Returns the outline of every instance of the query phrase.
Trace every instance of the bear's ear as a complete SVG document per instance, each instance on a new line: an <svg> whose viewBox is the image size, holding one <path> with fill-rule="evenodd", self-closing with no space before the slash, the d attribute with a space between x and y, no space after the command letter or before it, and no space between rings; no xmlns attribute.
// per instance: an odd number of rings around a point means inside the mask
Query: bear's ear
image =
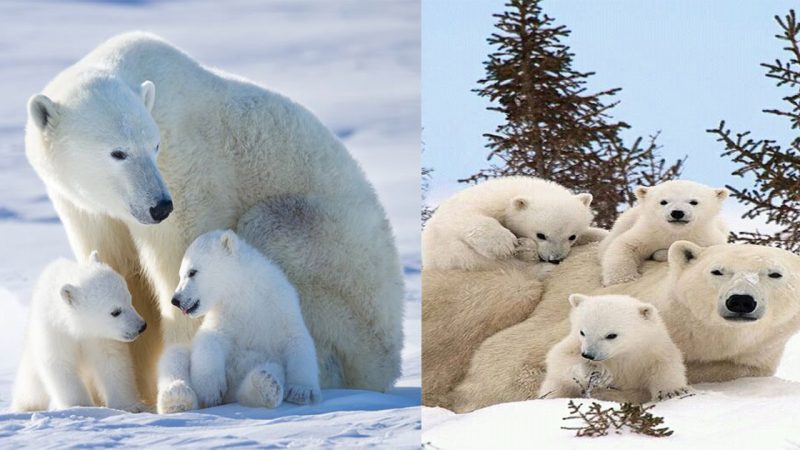
<svg viewBox="0 0 800 450"><path fill-rule="evenodd" d="M636 199L640 202L644 201L644 200L649 189L648 187L643 186L639 186L635 188L634 192Z"/></svg>
<svg viewBox="0 0 800 450"><path fill-rule="evenodd" d="M93 250L90 254L89 257L89 261L93 263L100 263L102 262L99 257L97 250Z"/></svg>
<svg viewBox="0 0 800 450"><path fill-rule="evenodd" d="M63 300L70 306L74 306L76 302L76 297L75 295L77 291L76 287L70 284L64 284L60 289L60 295Z"/></svg>
<svg viewBox="0 0 800 450"><path fill-rule="evenodd" d="M37 94L30 98L28 102L28 113L33 122L40 130L44 130L49 124L52 128L54 124L54 119L58 116L59 108L50 98L43 94Z"/></svg>
<svg viewBox="0 0 800 450"><path fill-rule="evenodd" d="M584 204L584 206L588 207L590 206L593 199L593 198L592 194L586 193L581 193L576 195L576 196L580 202Z"/></svg>
<svg viewBox="0 0 800 450"><path fill-rule="evenodd" d="M651 305L641 305L643 306L639 306L639 313L645 320L649 320L653 317L654 311L654 307Z"/></svg>
<svg viewBox="0 0 800 450"><path fill-rule="evenodd" d="M227 230L221 235L220 242L224 250L225 250L230 254L234 254L236 250L237 246L236 237L235 233L231 230Z"/></svg>
<svg viewBox="0 0 800 450"><path fill-rule="evenodd" d="M140 84L140 93L141 99L148 111L148 112L152 112L155 100L155 84L151 81L147 80Z"/></svg>
<svg viewBox="0 0 800 450"><path fill-rule="evenodd" d="M714 190L717 199L721 202L725 200L729 195L729 193L728 189L724 188L719 188Z"/></svg>
<svg viewBox="0 0 800 450"><path fill-rule="evenodd" d="M520 211L528 208L529 204L529 199L525 197L520 196L513 199L512 200L512 206L514 210L516 210Z"/></svg>
<svg viewBox="0 0 800 450"><path fill-rule="evenodd" d="M668 248L668 262L670 267L675 267L684 268L686 267L699 257L703 250L703 248L689 241L676 241Z"/></svg>
<svg viewBox="0 0 800 450"><path fill-rule="evenodd" d="M576 293L569 295L569 301L570 305L574 308L577 308L581 303L589 298L588 296L582 294Z"/></svg>

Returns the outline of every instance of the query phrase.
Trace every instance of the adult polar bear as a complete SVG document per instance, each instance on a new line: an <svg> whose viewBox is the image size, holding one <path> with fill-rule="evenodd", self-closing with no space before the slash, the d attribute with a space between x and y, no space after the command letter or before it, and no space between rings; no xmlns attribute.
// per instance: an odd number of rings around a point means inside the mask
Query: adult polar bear
<svg viewBox="0 0 800 450"><path fill-rule="evenodd" d="M322 387L344 386L374 390L387 390L399 375L402 338L402 278L390 225L373 189L346 149L310 112L286 98L237 77L204 68L182 52L154 35L136 32L113 37L60 74L30 100L26 140L26 155L42 180L68 234L70 244L79 260L85 260L94 248L127 279L137 308L149 323L160 315L162 337L154 332L133 347L138 384L144 397L152 402L161 337L165 345L162 369L169 369L170 347L190 341L199 322L184 317L170 304L183 252L197 236L214 229L230 228L281 266L299 291L304 316L317 345ZM160 369L158 379L159 411L185 409L188 384L184 375ZM159 314L155 312L152 297L156 297Z"/></svg>
<svg viewBox="0 0 800 450"><path fill-rule="evenodd" d="M536 398L544 375L544 362L547 351L568 333L570 306L566 298L576 292L595 295L610 294L627 294L653 304L658 308L674 342L684 354L689 382L722 381L749 376L770 376L776 370L786 342L800 327L800 304L795 299L800 283L800 257L784 250L759 246L726 244L703 248L684 240L670 246L668 263L649 261L644 264L641 278L632 282L603 288L596 245L577 247L573 254L553 271L545 282L541 299L528 319L489 337L475 352L466 376L448 396L448 406L458 412L469 411L496 403ZM493 282L499 284L514 280L512 272L497 272ZM449 280L461 286L469 284L468 280L456 278ZM505 286L505 292L512 292L512 286Z"/></svg>

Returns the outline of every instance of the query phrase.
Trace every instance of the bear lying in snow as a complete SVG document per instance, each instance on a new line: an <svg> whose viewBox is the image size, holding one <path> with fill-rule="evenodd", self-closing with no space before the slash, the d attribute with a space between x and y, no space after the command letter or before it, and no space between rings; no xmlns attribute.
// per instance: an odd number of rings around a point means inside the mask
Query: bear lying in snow
<svg viewBox="0 0 800 450"><path fill-rule="evenodd" d="M566 257L573 245L602 239L607 234L605 230L590 228L593 214L590 208L592 195L585 193L575 195L556 183L533 177L515 176L494 179L463 190L441 203L422 231L422 264L425 269L487 270L502 267L529 267L531 262L558 263ZM543 273L552 265L544 264Z"/></svg>
<svg viewBox="0 0 800 450"><path fill-rule="evenodd" d="M590 295L623 294L632 296L657 307L675 343L683 354L689 383L725 381L747 376L769 376L775 373L787 340L800 329L800 303L796 300L800 282L800 257L787 251L763 246L722 244L705 248L680 240L669 247L668 262L644 261L641 278L629 283L603 287L596 245L577 246L569 257L552 271L541 287L543 294L533 299L533 311L528 319L496 333L484 341L475 352L466 375L461 381L437 394L441 405L462 412L498 403L537 398L545 372L545 358L548 351L568 334L570 305L565 300L571 293L580 292ZM480 300L484 291L492 286L504 286L495 310L498 315L514 301L530 301L529 286L523 283L522 271L497 270L475 280L457 271L430 281L461 286L459 302L468 304ZM491 317L492 310L488 307L480 310L481 317ZM422 286L426 289L443 290L443 286ZM479 326L484 322L466 319L469 323ZM485 320L486 328L495 325L489 320Z"/></svg>
<svg viewBox="0 0 800 450"><path fill-rule="evenodd" d="M608 235L601 243L599 249L604 285L619 284L639 278L639 267L644 260L651 258L662 261L666 261L666 251L674 241L687 240L702 246L707 246L726 243L729 233L728 228L720 216L722 204L729 194L725 188L712 188L695 182L680 180L671 180L652 187L638 187L635 191L638 204L620 215Z"/></svg>
<svg viewBox="0 0 800 450"><path fill-rule="evenodd" d="M180 269L180 282L173 298L173 304L190 318L203 317L203 322L193 340L190 352L175 350L170 363L186 370L197 398L188 401L206 407L237 401L244 406L276 408L284 399L297 405L321 401L321 395L314 343L303 321L297 293L282 271L254 248L240 239L231 231L213 231L200 236L188 248ZM165 405L167 413L184 401L174 405ZM191 395L185 386L182 390Z"/></svg>
<svg viewBox="0 0 800 450"><path fill-rule="evenodd" d="M546 375L539 392L541 398L578 397L590 397L621 402L643 403L658 400L663 400L688 394L686 372L681 352L672 341L658 311L654 306L625 295L608 295L589 297L579 294L573 294L568 298L572 308L570 315L571 328L569 334L549 351L546 358Z"/></svg>
<svg viewBox="0 0 800 450"><path fill-rule="evenodd" d="M99 403L111 408L137 412L146 410L137 393L130 353L127 342L133 342L146 328L146 324L134 309L124 279L108 266L100 262L96 252L92 252L88 263L82 264L66 260L59 260L47 266L37 282L33 295L25 347L15 383L11 408L15 411L29 411L44 410L50 406L60 409L76 406L91 406ZM96 403L92 393L99 395Z"/></svg>

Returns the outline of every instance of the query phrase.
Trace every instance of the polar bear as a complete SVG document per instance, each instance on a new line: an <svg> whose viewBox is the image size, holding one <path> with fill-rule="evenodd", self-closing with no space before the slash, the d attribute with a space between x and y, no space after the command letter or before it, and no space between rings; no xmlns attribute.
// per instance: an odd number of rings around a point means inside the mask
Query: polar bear
<svg viewBox="0 0 800 450"><path fill-rule="evenodd" d="M494 179L463 190L443 202L436 210L422 231L422 264L425 269L445 269L486 270L505 266L524 267L528 261L557 264L565 258L574 244L600 240L605 234L604 230L589 228L594 215L590 208L592 195L587 193L573 194L556 183L533 177L514 176Z"/></svg>
<svg viewBox="0 0 800 450"><path fill-rule="evenodd" d="M372 186L344 146L309 111L288 99L238 77L204 67L157 36L136 32L113 37L60 74L30 100L25 149L28 159L45 184L78 259L83 260L96 247L112 267L127 278L135 306L156 331L133 345L138 385L149 402L155 401L156 380L159 400L172 404L185 395L179 375L165 371L156 376L159 354L170 359L169 346L188 345L201 321L181 315L170 303L178 280L178 269L186 248L198 236L214 229L231 229L281 267L297 288L305 321L316 343L322 386L349 387L383 391L392 386L399 373L402 342L403 288L401 268L389 222Z"/></svg>
<svg viewBox="0 0 800 450"><path fill-rule="evenodd" d="M641 278L629 283L603 287L600 267L597 263L597 245L578 246L565 262L556 267L541 287L543 294L529 318L486 339L475 352L466 374L458 385L447 394L447 406L457 411L468 411L497 403L537 398L544 375L544 363L547 352L568 334L570 305L564 299L576 291L589 295L621 294L629 295L654 305L660 312L673 340L683 354L689 383L726 381L742 377L774 375L787 340L800 329L800 305L795 298L800 285L800 257L788 251L764 246L729 244L701 247L686 241L678 241L669 248L668 262L646 261L643 265ZM525 286L516 281L520 272L505 270L483 278L474 283L467 277L454 275L448 282L463 285L461 302L471 302L471 291L480 296L480 287L504 284L509 297L526 297ZM514 294L514 283L521 291Z"/></svg>
<svg viewBox="0 0 800 450"><path fill-rule="evenodd" d="M245 406L276 408L284 400L299 404L316 403L322 399L314 343L303 321L297 292L281 270L253 247L238 238L234 232L218 230L201 235L189 246L180 268L180 281L171 303L191 318L203 317L203 321L191 344L191 352L183 370L188 370L192 388L198 397L196 402L205 407L237 401Z"/></svg>
<svg viewBox="0 0 800 450"><path fill-rule="evenodd" d="M622 402L644 403L653 400L664 400L688 394L686 371L681 352L673 342L656 308L652 305L626 295L603 295L590 297L580 294L573 294L568 298L571 306L569 334L549 351L546 357L546 374L539 392L540 398L591 397Z"/></svg>
<svg viewBox="0 0 800 450"><path fill-rule="evenodd" d="M671 180L649 188L640 186L635 189L637 204L620 215L608 235L600 244L599 253L601 259L604 286L622 283L638 278L640 265L646 259L651 258L662 261L666 261L666 251L673 242L686 239L704 247L727 242L729 229L720 215L722 205L729 193L726 188L713 188L687 180Z"/></svg>
<svg viewBox="0 0 800 450"><path fill-rule="evenodd" d="M139 412L145 409L138 397L128 343L133 341L146 330L146 324L133 307L130 294L122 277L100 261L96 252L92 252L87 263L81 264L64 259L53 262L45 268L34 289L25 347L16 379L11 407L15 411L31 411L44 410L51 406L56 409L101 404L111 408Z"/></svg>

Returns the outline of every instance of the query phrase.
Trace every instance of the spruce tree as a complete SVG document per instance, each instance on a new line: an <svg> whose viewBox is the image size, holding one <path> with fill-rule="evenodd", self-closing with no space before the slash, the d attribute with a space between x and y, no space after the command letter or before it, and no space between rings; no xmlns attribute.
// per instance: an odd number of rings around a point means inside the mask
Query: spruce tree
<svg viewBox="0 0 800 450"><path fill-rule="evenodd" d="M621 90L616 88L593 93L587 92L586 83L593 72L581 72L573 68L573 54L562 40L571 34L568 29L543 12L539 0L509 0L503 13L496 14L496 31L487 40L494 49L484 64L486 77L478 81L482 87L474 91L493 103L488 109L503 114L504 120L494 132L483 135L488 139L489 159L498 162L461 182L477 182L490 178L512 175L531 175L554 181L576 191L591 192L595 197L596 223L600 226L611 227L622 205L631 205L634 200L633 189L640 184L651 185L680 175L683 160L668 164L658 157L656 135L646 142L640 137L628 148L621 139L620 131L629 127L625 122L613 120L609 113L618 103L611 98Z"/></svg>

